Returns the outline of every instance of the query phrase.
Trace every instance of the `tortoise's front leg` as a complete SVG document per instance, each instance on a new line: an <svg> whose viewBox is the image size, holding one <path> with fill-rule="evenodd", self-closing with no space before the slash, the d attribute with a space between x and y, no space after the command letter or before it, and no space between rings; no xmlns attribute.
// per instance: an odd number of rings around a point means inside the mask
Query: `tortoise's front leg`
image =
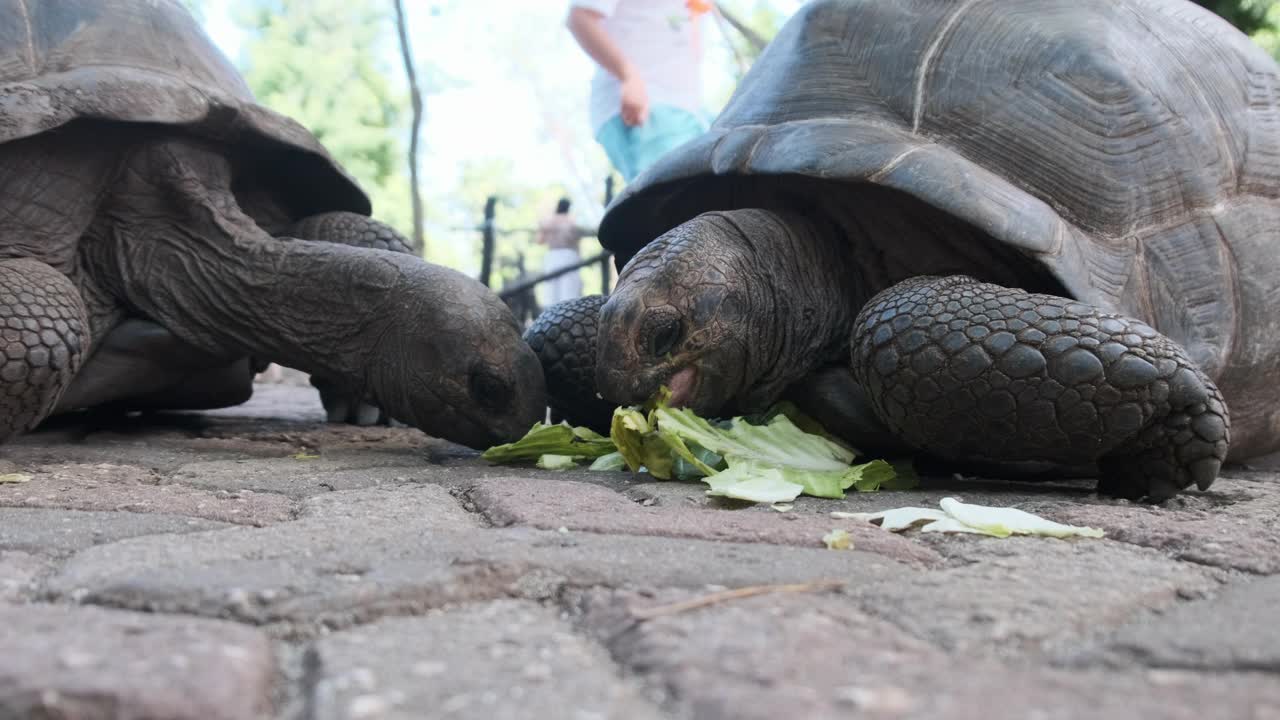
<svg viewBox="0 0 1280 720"><path fill-rule="evenodd" d="M853 370L881 420L915 447L949 459L991 461L1096 462L1100 473L1099 493L1160 501L1193 484L1205 490L1215 479L1229 446L1229 415L1219 391L1177 344L1140 321L1111 314L1081 302L976 282L972 277L916 277L889 288L870 300L856 319L852 348Z"/></svg>
<svg viewBox="0 0 1280 720"><path fill-rule="evenodd" d="M393 228L369 217L349 212L329 212L305 218L294 224L286 233L291 237L307 240L329 242L356 247L414 254L409 242ZM362 426L389 424L390 419L386 412L360 393L354 392L335 379L312 375L309 381L319 392L329 423L347 423Z"/></svg>
<svg viewBox="0 0 1280 720"><path fill-rule="evenodd" d="M67 277L45 263L27 259L0 260L0 442L31 429L49 415L78 370L89 342L89 332L85 307L77 289Z"/></svg>
<svg viewBox="0 0 1280 720"><path fill-rule="evenodd" d="M524 333L524 338L541 361L547 387L550 406L555 420L564 419L575 425L583 425L605 434L609 432L614 406L598 396L595 377L596 355L600 310L607 299L604 295L590 295L562 302L547 308Z"/></svg>

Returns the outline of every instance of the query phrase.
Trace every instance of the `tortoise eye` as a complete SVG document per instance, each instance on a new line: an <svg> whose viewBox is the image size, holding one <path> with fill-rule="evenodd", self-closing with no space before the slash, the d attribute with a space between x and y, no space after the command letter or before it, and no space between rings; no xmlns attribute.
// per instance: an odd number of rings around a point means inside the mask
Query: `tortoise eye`
<svg viewBox="0 0 1280 720"><path fill-rule="evenodd" d="M506 381L487 368L482 366L476 368L471 372L469 380L469 389L473 399L482 408L493 411L501 411L510 404L512 393L511 388Z"/></svg>
<svg viewBox="0 0 1280 720"><path fill-rule="evenodd" d="M651 354L655 357L660 358L669 355L682 338L682 324L678 318L664 318L662 324L655 328L650 337L650 346Z"/></svg>

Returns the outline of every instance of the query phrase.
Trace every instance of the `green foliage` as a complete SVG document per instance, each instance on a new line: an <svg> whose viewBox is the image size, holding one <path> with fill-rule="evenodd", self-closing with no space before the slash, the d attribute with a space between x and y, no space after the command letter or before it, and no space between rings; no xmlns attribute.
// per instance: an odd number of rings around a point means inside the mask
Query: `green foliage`
<svg viewBox="0 0 1280 720"><path fill-rule="evenodd" d="M1257 5L1266 5L1265 21L1262 27L1255 31L1252 35L1253 40L1280 62L1280 2L1258 2Z"/></svg>
<svg viewBox="0 0 1280 720"><path fill-rule="evenodd" d="M259 102L296 120L311 130L371 197L375 215L409 236L412 229L405 150L409 111L408 90L389 79L398 76L393 68L395 35L391 4L376 0L237 0L231 9L234 22L246 32L241 69Z"/></svg>
<svg viewBox="0 0 1280 720"><path fill-rule="evenodd" d="M1217 14L1227 20L1243 32L1251 35L1270 26L1274 31L1274 24L1268 18L1268 12L1275 3L1270 0L1192 0L1197 4Z"/></svg>

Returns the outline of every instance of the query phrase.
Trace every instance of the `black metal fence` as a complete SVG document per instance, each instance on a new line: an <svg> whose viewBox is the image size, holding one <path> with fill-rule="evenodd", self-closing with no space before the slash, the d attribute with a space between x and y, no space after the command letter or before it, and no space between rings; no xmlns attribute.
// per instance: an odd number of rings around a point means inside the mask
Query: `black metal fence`
<svg viewBox="0 0 1280 720"><path fill-rule="evenodd" d="M498 290L499 297L510 306L522 325L531 322L541 311L536 298L536 289L541 284L597 264L600 272L600 294L608 295L611 290L611 263L612 253L607 250L587 257L574 264L549 272L531 275L525 271L523 253L517 253L514 257L502 258L497 257L498 235L503 233L497 222L496 214L498 199L495 195L486 199L480 231L482 236L482 254L479 280L487 287L492 287L495 262L504 262L509 267L514 266L517 274L513 282L505 282ZM606 181L604 200L606 207L612 201L614 192L614 179L611 175ZM592 231L583 234L584 238L596 237L596 233Z"/></svg>

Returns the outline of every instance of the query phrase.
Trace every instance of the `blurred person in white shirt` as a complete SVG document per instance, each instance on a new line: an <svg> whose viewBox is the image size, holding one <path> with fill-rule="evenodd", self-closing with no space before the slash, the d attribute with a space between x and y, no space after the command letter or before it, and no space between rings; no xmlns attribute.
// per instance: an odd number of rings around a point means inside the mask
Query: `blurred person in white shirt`
<svg viewBox="0 0 1280 720"><path fill-rule="evenodd" d="M702 53L700 19L713 8L708 0L571 0L567 25L580 46L599 66L591 84L591 123L596 139L604 148L612 164L629 182L669 151L702 134L707 129L702 97Z"/></svg>

